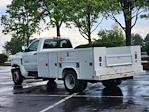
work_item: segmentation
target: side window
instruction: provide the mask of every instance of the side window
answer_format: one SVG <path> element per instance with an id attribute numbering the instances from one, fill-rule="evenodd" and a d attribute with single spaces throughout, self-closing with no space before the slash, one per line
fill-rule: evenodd
<path id="1" fill-rule="evenodd" d="M 60 48 L 72 48 L 72 46 L 70 42 L 71 41 L 66 40 L 62 40 L 60 43 Z"/>
<path id="2" fill-rule="evenodd" d="M 38 40 L 34 42 L 29 46 L 28 51 L 37 51 L 39 42 L 39 40 Z"/>

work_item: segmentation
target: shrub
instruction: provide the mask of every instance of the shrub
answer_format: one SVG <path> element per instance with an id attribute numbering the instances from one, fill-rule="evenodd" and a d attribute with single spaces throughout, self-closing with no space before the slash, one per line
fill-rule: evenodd
<path id="1" fill-rule="evenodd" d="M 8 56 L 4 54 L 0 54 L 0 64 L 4 64 L 4 62 L 6 62 L 8 58 Z"/>
<path id="2" fill-rule="evenodd" d="M 147 45 L 146 51 L 149 56 L 149 45 Z"/>
<path id="3" fill-rule="evenodd" d="M 88 44 L 82 44 L 84 45 L 80 45 L 75 48 L 85 48 L 98 47 L 106 47 L 99 44 L 90 44 L 92 45 Z"/>

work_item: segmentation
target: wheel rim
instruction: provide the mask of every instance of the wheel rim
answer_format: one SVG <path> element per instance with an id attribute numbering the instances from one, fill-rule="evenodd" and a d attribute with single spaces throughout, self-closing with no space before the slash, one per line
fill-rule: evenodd
<path id="1" fill-rule="evenodd" d="M 75 79 L 73 75 L 72 74 L 68 74 L 65 78 L 65 84 L 68 89 L 73 89 L 75 86 Z"/>
<path id="2" fill-rule="evenodd" d="M 19 74 L 16 70 L 13 74 L 14 83 L 15 81 L 16 83 L 19 79 Z"/>

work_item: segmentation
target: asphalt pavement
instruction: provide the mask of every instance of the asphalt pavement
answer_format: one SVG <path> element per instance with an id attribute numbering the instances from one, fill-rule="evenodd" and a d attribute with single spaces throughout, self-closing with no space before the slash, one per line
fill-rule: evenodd
<path id="1" fill-rule="evenodd" d="M 5 66 L 0 66 L 0 112 L 149 112 L 149 72 L 144 73 L 146 74 L 135 76 L 133 80 L 128 80 L 123 82 L 119 87 L 111 89 L 107 88 L 106 88 L 99 82 L 100 83 L 90 84 L 89 82 L 88 86 L 84 92 L 71 94 L 65 90 L 63 83 L 63 81 L 56 81 L 57 85 L 57 87 L 53 88 L 48 88 L 46 84 L 47 84 L 47 81 L 37 80 L 25 80 L 22 86 L 14 86 L 12 80 L 10 71 L 10 67 Z"/>

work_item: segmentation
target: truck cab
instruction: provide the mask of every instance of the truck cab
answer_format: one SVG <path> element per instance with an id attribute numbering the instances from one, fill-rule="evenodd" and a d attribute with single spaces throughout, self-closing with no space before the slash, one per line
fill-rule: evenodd
<path id="1" fill-rule="evenodd" d="M 23 64 L 25 69 L 29 72 L 36 72 L 38 70 L 37 67 L 37 53 L 42 51 L 43 52 L 49 50 L 57 50 L 68 49 L 72 48 L 72 45 L 69 39 L 64 39 L 56 38 L 52 39 L 46 38 L 41 38 L 34 40 L 29 46 L 27 49 L 25 49 L 22 55 L 22 64 Z"/>

